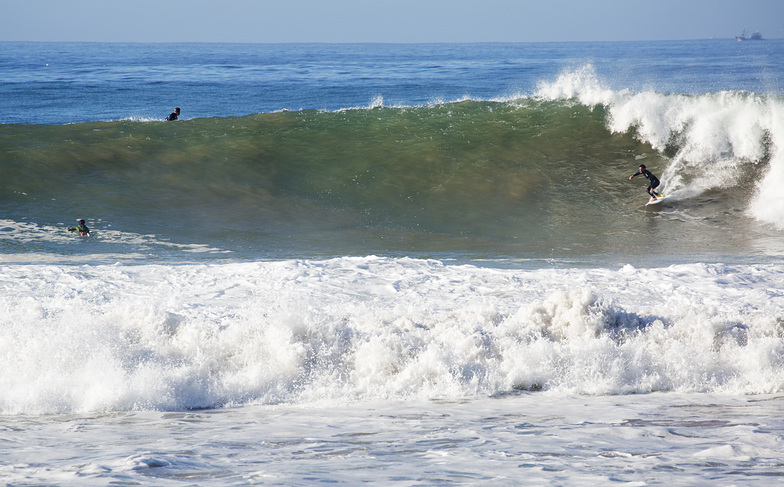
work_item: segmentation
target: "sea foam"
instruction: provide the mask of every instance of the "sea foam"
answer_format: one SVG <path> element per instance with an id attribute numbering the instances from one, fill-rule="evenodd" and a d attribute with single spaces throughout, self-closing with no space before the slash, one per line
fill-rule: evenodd
<path id="1" fill-rule="evenodd" d="M 326 260 L 197 265 L 83 266 L 35 265 L 0 267 L 4 290 L 0 299 L 6 311 L 0 319 L 0 410 L 5 414 L 36 414 L 127 410 L 172 410 L 251 404 L 335 405 L 375 399 L 394 400 L 493 396 L 523 390 L 554 394 L 619 394 L 671 391 L 739 394 L 780 392 L 784 380 L 782 328 L 784 273 L 775 266 L 680 265 L 662 269 L 512 270 L 445 265 L 437 261 L 369 257 Z"/>

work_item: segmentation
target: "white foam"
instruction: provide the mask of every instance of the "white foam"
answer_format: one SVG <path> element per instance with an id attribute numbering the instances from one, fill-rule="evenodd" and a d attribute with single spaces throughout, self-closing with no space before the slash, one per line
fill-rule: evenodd
<path id="1" fill-rule="evenodd" d="M 598 78 L 593 67 L 588 65 L 579 69 L 563 73 L 553 82 L 540 84 L 536 96 L 546 100 L 575 100 L 587 106 L 605 106 L 608 111 L 608 128 L 614 132 L 626 132 L 634 130 L 640 139 L 662 152 L 671 147 L 678 148 L 671 163 L 662 175 L 663 188 L 669 193 L 678 192 L 688 198 L 711 189 L 731 189 L 741 184 L 745 165 L 767 163 L 769 168 L 757 183 L 755 195 L 748 208 L 749 214 L 756 219 L 784 228 L 784 196 L 780 190 L 784 185 L 784 101 L 774 96 L 732 91 L 689 96 L 651 92 L 612 91 Z"/>
<path id="2" fill-rule="evenodd" d="M 4 219 L 0 219 L 0 241 L 6 241 L 32 248 L 38 247 L 54 249 L 50 252 L 29 252 L 0 254 L 0 263 L 85 263 L 145 260 L 149 260 L 149 254 L 143 251 L 153 248 L 165 250 L 169 249 L 192 254 L 228 254 L 227 250 L 203 244 L 184 244 L 171 242 L 152 234 L 140 234 L 112 229 L 110 224 L 100 220 L 95 222 L 88 221 L 91 232 L 90 237 L 80 237 L 77 233 L 66 230 L 71 224 L 51 225 Z M 77 253 L 74 249 L 82 249 L 75 244 L 87 246 L 85 253 Z"/>
<path id="3" fill-rule="evenodd" d="M 162 265 L 122 266 L 0 265 L 0 303 L 6 311 L 0 318 L 0 412 L 32 414 L 145 409 L 182 409 L 238 404 L 336 404 L 373 399 L 450 398 L 493 395 L 518 389 L 543 390 L 549 394 L 620 394 L 656 391 L 705 392 L 735 394 L 780 392 L 784 377 L 781 318 L 784 314 L 784 272 L 776 266 L 683 265 L 662 269 L 520 271 L 451 266 L 432 261 L 367 257 L 328 260 L 168 266 Z"/>

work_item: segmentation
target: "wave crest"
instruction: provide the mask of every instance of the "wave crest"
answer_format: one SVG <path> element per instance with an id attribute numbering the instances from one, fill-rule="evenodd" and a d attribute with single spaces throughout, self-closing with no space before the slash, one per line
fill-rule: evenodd
<path id="1" fill-rule="evenodd" d="M 730 190 L 744 182 L 745 166 L 762 164 L 768 167 L 756 186 L 755 194 L 748 207 L 748 214 L 758 220 L 784 228 L 784 197 L 779 189 L 784 186 L 784 101 L 779 97 L 739 91 L 727 91 L 698 95 L 666 94 L 649 91 L 635 93 L 628 90 L 612 91 L 599 79 L 593 66 L 588 65 L 563 73 L 553 82 L 540 83 L 536 96 L 546 100 L 572 100 L 589 107 L 604 106 L 607 111 L 607 128 L 614 133 L 631 133 L 654 149 L 670 157 L 670 162 L 662 177 L 666 192 L 692 196 L 711 190 Z"/>

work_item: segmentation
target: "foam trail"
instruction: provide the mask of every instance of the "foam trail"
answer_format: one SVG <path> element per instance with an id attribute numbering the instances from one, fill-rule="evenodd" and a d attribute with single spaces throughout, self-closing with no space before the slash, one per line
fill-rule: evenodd
<path id="1" fill-rule="evenodd" d="M 780 229 L 784 229 L 784 193 L 782 189 L 784 185 L 784 139 L 784 112 L 780 104 L 774 106 L 773 102 L 769 102 L 770 106 L 768 126 L 770 127 L 771 149 L 772 153 L 770 161 L 770 167 L 764 179 L 758 186 L 758 190 L 751 203 L 749 213 L 760 220 L 770 222 Z"/>

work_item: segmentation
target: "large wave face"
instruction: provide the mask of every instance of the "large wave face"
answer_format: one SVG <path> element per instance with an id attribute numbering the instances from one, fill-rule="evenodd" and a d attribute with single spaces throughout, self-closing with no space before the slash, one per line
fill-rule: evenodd
<path id="1" fill-rule="evenodd" d="M 173 124 L 129 120 L 60 126 L 2 126 L 1 172 L 10 184 L 1 190 L 2 204 L 13 221 L 38 224 L 47 229 L 86 215 L 102 228 L 236 250 L 328 256 L 397 252 L 435 255 L 439 251 L 526 257 L 563 256 L 777 253 L 775 234 L 784 224 L 782 129 L 782 99 L 742 91 L 689 95 L 606 89 L 589 65 L 541 84 L 536 94 L 491 101 L 469 100 L 412 107 L 385 107 L 381 99 L 366 108 L 331 111 L 288 111 L 233 118 L 196 119 Z M 654 213 L 640 214 L 646 199 L 643 182 L 625 180 L 642 162 L 660 177 L 672 204 Z"/>

